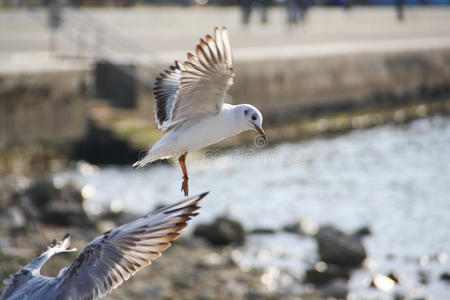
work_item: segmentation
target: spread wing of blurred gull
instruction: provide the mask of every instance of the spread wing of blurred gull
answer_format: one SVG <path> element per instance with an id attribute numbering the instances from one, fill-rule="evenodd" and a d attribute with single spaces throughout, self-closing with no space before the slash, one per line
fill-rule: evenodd
<path id="1" fill-rule="evenodd" d="M 229 87 L 233 84 L 234 74 L 232 66 L 232 54 L 227 29 L 223 27 L 214 29 L 214 37 L 208 35 L 200 41 L 195 50 L 195 54 L 187 53 L 187 60 L 183 64 L 177 61 L 156 80 L 154 91 L 156 100 L 155 119 L 159 128 L 164 131 L 172 129 L 151 147 L 146 156 L 134 164 L 135 169 L 162 158 L 178 157 L 183 174 L 182 190 L 187 197 L 188 193 L 188 176 L 185 161 L 187 153 L 200 149 L 247 130 L 254 130 L 265 136 L 262 126 L 262 116 L 258 109 L 248 104 L 235 105 L 224 103 Z"/>
<path id="2" fill-rule="evenodd" d="M 0 299 L 73 299 L 98 299 L 109 293 L 141 269 L 148 265 L 170 246 L 172 241 L 180 236 L 179 231 L 187 226 L 187 221 L 197 215 L 198 203 L 207 193 L 199 195 L 160 209 L 150 214 L 123 225 L 113 230 L 108 231 L 94 239 L 78 256 L 70 266 L 61 270 L 57 277 L 48 277 L 40 274 L 41 267 L 54 255 L 58 253 L 76 251 L 76 249 L 69 249 L 70 238 L 67 234 L 61 242 L 54 241 L 45 252 L 3 281 L 6 285 Z"/>

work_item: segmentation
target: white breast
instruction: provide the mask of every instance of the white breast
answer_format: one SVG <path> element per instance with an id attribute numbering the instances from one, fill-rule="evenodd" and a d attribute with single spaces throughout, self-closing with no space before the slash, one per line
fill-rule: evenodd
<path id="1" fill-rule="evenodd" d="M 180 142 L 186 146 L 186 151 L 188 152 L 195 151 L 213 144 L 232 136 L 239 134 L 242 130 L 240 124 L 238 124 L 230 111 L 223 110 L 217 115 L 205 118 L 191 124 L 187 123 L 183 128 L 180 128 L 183 132 L 180 138 Z"/>
<path id="2" fill-rule="evenodd" d="M 219 114 L 212 116 L 195 119 L 185 122 L 174 128 L 168 133 L 154 146 L 152 150 L 161 149 L 170 149 L 171 153 L 170 156 L 181 155 L 186 152 L 192 152 L 216 143 L 224 139 L 238 134 L 247 128 L 238 122 L 239 118 L 236 117 L 233 105 L 226 104 Z"/>

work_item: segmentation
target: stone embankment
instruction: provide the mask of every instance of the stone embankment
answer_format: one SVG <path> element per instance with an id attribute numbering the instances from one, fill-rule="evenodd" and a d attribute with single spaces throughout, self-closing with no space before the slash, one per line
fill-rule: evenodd
<path id="1" fill-rule="evenodd" d="M 319 116 L 324 114 L 354 111 L 370 108 L 379 109 L 405 105 L 409 103 L 433 100 L 440 96 L 448 96 L 450 92 L 450 48 L 437 50 L 428 50 L 405 52 L 401 50 L 393 52 L 369 53 L 358 53 L 310 57 L 301 56 L 255 61 L 240 62 L 236 63 L 236 83 L 232 91 L 234 96 L 238 99 L 243 99 L 261 108 L 266 121 L 273 123 L 282 123 L 288 121 L 297 120 L 301 117 Z"/>

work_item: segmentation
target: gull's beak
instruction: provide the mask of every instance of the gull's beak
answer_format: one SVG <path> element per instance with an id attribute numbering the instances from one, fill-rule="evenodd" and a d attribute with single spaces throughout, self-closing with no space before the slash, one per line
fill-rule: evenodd
<path id="1" fill-rule="evenodd" d="M 267 143 L 267 138 L 265 133 L 263 129 L 257 125 L 252 123 L 252 124 L 257 132 L 261 134 L 261 135 Z"/>

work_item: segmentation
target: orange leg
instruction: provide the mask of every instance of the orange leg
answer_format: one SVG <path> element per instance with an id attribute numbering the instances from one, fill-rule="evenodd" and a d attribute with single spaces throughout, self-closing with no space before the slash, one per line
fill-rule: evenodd
<path id="1" fill-rule="evenodd" d="M 187 170 L 185 162 L 185 157 L 186 159 L 187 152 L 186 152 L 178 158 L 183 174 L 183 180 L 181 188 L 181 191 L 184 191 L 184 195 L 187 196 L 188 196 L 189 189 L 188 186 L 188 177 Z"/>

